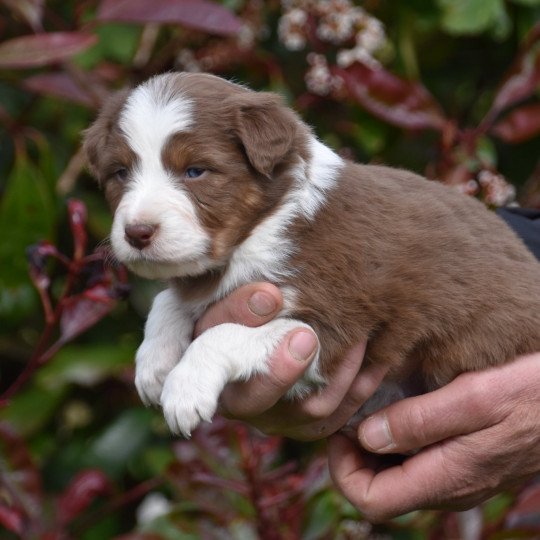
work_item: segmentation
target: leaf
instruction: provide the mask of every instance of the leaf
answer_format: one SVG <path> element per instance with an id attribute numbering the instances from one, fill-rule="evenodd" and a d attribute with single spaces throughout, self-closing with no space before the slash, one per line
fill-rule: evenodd
<path id="1" fill-rule="evenodd" d="M 45 73 L 32 76 L 22 81 L 22 86 L 26 89 L 35 93 L 57 97 L 87 106 L 92 107 L 95 105 L 94 98 L 83 88 L 78 85 L 68 73 L 61 72 L 55 73 Z"/>
<path id="2" fill-rule="evenodd" d="M 36 384 L 45 389 L 53 389 L 62 388 L 68 384 L 75 384 L 87 386 L 95 385 L 109 377 L 116 376 L 132 365 L 135 354 L 135 345 L 113 344 L 98 344 L 88 343 L 83 346 L 75 345 L 70 345 L 62 348 L 49 363 L 42 367 L 36 375 Z"/>
<path id="3" fill-rule="evenodd" d="M 53 195 L 41 171 L 30 162 L 24 152 L 20 151 L 16 156 L 14 165 L 9 175 L 4 193 L 0 203 L 0 230 L 9 231 L 9 242 L 0 242 L 0 318 L 7 320 L 15 320 L 28 310 L 35 309 L 35 294 L 28 278 L 26 252 L 27 247 L 41 240 L 52 240 L 56 216 Z"/>
<path id="4" fill-rule="evenodd" d="M 24 530 L 24 519 L 21 510 L 15 508 L 11 508 L 0 502 L 0 525 L 4 526 L 7 529 L 18 534 L 18 535 L 22 535 Z"/>
<path id="5" fill-rule="evenodd" d="M 97 72 L 106 60 L 120 66 L 131 65 L 132 60 L 138 49 L 141 37 L 142 29 L 141 25 L 127 24 L 125 22 L 113 23 L 107 23 L 103 22 L 94 28 L 94 32 L 99 38 L 98 43 L 93 47 L 80 54 L 76 58 L 76 64 L 88 73 L 94 67 Z M 125 74 L 121 72 L 117 75 L 112 77 L 112 82 L 116 82 Z"/>
<path id="6" fill-rule="evenodd" d="M 58 510 L 57 514 L 59 523 L 64 526 L 74 519 L 88 507 L 92 503 L 94 499 L 101 495 L 105 495 L 110 493 L 112 489 L 111 483 L 105 474 L 101 470 L 93 469 L 79 472 L 64 491 L 58 502 Z"/>
<path id="7" fill-rule="evenodd" d="M 514 528 L 519 527 L 526 527 L 536 531 L 540 531 L 540 484 L 532 484 L 520 494 L 516 503 L 512 509 L 507 515 L 506 521 L 508 527 Z"/>
<path id="8" fill-rule="evenodd" d="M 5 483 L 11 487 L 11 491 L 17 493 L 22 501 L 24 501 L 24 508 L 19 509 L 29 518 L 35 517 L 35 514 L 40 511 L 42 504 L 42 486 L 41 477 L 24 441 L 11 427 L 4 423 L 0 423 L 0 454 L 2 461 L 2 478 Z"/>
<path id="9" fill-rule="evenodd" d="M 0 0 L 9 9 L 23 18 L 35 31 L 39 31 L 42 27 L 41 23 L 42 19 L 44 0 Z"/>
<path id="10" fill-rule="evenodd" d="M 487 114 L 483 124 L 487 126 L 491 124 L 498 115 L 504 110 L 528 98 L 535 93 L 540 83 L 540 22 L 531 31 L 517 58 L 504 78 L 503 82 L 497 92 L 492 106 L 490 110 Z"/>
<path id="11" fill-rule="evenodd" d="M 15 428 L 20 435 L 27 436 L 39 432 L 51 418 L 56 411 L 65 395 L 65 388 L 44 389 L 34 384 L 30 383 L 22 390 L 9 399 L 9 407 L 0 408 L 0 420 L 5 421 Z"/>
<path id="12" fill-rule="evenodd" d="M 60 342 L 65 343 L 73 339 L 94 325 L 116 307 L 117 299 L 113 295 L 113 291 L 108 287 L 102 284 L 98 284 L 79 294 L 65 299 L 60 324 L 61 333 Z"/>
<path id="13" fill-rule="evenodd" d="M 429 129 L 442 130 L 446 121 L 439 106 L 423 85 L 416 82 L 403 79 L 381 68 L 373 68 L 364 64 L 356 63 L 346 69 L 339 68 L 335 66 L 331 68 L 332 72 L 343 80 L 346 89 L 351 97 L 376 117 L 396 126 L 406 129 L 415 130 Z"/>
<path id="14" fill-rule="evenodd" d="M 438 3 L 443 12 L 442 23 L 443 28 L 451 34 L 461 35 L 466 34 L 477 34 L 485 31 L 495 26 L 497 22 L 507 18 L 503 0 L 438 0 Z"/>
<path id="15" fill-rule="evenodd" d="M 51 32 L 15 38 L 0 44 L 0 69 L 17 68 L 15 69 L 38 67 L 53 64 L 67 59 L 95 44 L 98 40 L 95 35 L 83 32 Z"/>
<path id="16" fill-rule="evenodd" d="M 540 104 L 527 105 L 517 108 L 497 122 L 489 131 L 504 141 L 508 143 L 514 144 L 523 142 L 532 138 L 540 133 Z"/>
<path id="17" fill-rule="evenodd" d="M 180 24 L 193 29 L 220 35 L 233 35 L 238 33 L 242 26 L 242 21 L 227 9 L 217 3 L 206 0 L 154 0 L 150 3 L 146 0 L 102 0 L 96 17 L 97 21 L 108 21 L 146 23 Z"/>
<path id="18" fill-rule="evenodd" d="M 150 409 L 137 408 L 124 411 L 121 415 L 114 419 L 92 444 L 87 453 L 87 462 L 104 470 L 110 476 L 115 477 L 124 471 L 130 459 L 143 453 L 150 438 L 152 430 L 152 422 L 155 417 L 155 412 Z"/>

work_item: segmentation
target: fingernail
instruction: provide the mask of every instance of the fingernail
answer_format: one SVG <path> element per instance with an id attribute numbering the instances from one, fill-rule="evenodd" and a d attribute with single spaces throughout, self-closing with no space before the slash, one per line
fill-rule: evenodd
<path id="1" fill-rule="evenodd" d="M 273 313 L 276 309 L 277 305 L 276 301 L 273 296 L 269 294 L 264 292 L 258 291 L 253 294 L 248 301 L 248 307 L 252 313 L 258 316 L 264 317 L 269 315 Z"/>
<path id="2" fill-rule="evenodd" d="M 318 341 L 315 335 L 311 332 L 304 330 L 299 330 L 291 338 L 289 342 L 289 353 L 297 360 L 303 362 L 308 360 L 313 354 L 318 346 Z"/>
<path id="3" fill-rule="evenodd" d="M 392 439 L 391 431 L 390 430 L 386 416 L 379 416 L 375 415 L 367 419 L 362 427 L 360 439 L 363 445 L 366 449 L 378 452 L 390 450 L 396 446 Z"/>

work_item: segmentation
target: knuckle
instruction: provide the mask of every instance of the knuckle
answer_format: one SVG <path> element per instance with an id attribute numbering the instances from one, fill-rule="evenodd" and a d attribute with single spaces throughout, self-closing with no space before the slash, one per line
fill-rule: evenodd
<path id="1" fill-rule="evenodd" d="M 481 373 L 468 373 L 463 375 L 460 382 L 466 402 L 467 409 L 477 417 L 491 417 L 495 410 L 493 406 L 494 397 L 500 393 L 500 382 L 498 378 L 489 372 L 483 372 Z"/>
<path id="2" fill-rule="evenodd" d="M 314 401 L 309 401 L 301 405 L 305 417 L 309 419 L 313 422 L 319 422 L 325 420 L 333 412 L 326 402 L 319 400 L 312 400 Z"/>
<path id="3" fill-rule="evenodd" d="M 390 427 L 395 438 L 397 436 L 405 440 L 399 441 L 394 441 L 398 444 L 411 442 L 415 444 L 427 437 L 431 426 L 430 421 L 429 414 L 421 403 L 414 401 L 409 405 L 403 419 L 399 422 L 395 423 Z"/>

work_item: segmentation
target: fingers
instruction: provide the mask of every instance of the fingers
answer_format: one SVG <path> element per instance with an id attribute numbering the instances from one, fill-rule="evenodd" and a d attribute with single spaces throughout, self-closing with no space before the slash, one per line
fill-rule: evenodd
<path id="1" fill-rule="evenodd" d="M 394 466 L 377 472 L 352 442 L 342 435 L 336 434 L 328 440 L 328 453 L 330 474 L 335 484 L 347 499 L 362 512 L 367 519 L 374 523 L 383 521 L 419 508 L 433 508 L 439 505 L 441 497 L 448 497 L 456 483 L 450 477 L 452 473 L 446 470 L 443 453 L 437 448 L 430 449 L 405 461 L 402 465 Z"/>
<path id="2" fill-rule="evenodd" d="M 298 424 L 294 429 L 293 438 L 304 440 L 316 440 L 335 432 L 345 425 L 375 391 L 387 372 L 387 366 L 369 366 L 359 371 L 363 360 L 366 344 L 362 343 L 352 348 L 347 354 L 333 375 L 327 386 L 319 392 L 308 397 L 296 406 L 296 410 L 288 414 L 289 422 L 294 422 Z"/>
<path id="3" fill-rule="evenodd" d="M 312 332 L 305 329 L 299 329 L 289 333 L 274 352 L 270 360 L 270 372 L 264 375 L 255 377 L 247 381 L 229 384 L 222 393 L 220 405 L 220 412 L 228 416 L 247 419 L 261 414 L 272 407 L 297 381 L 309 366 L 317 351 L 319 344 L 316 335 Z"/>
<path id="4" fill-rule="evenodd" d="M 283 301 L 281 292 L 277 287 L 269 283 L 252 283 L 239 288 L 224 299 L 209 308 L 195 325 L 194 337 L 196 337 L 206 330 L 216 325 L 228 322 L 239 323 L 248 326 L 259 326 L 273 319 L 282 307 Z"/>
<path id="5" fill-rule="evenodd" d="M 490 375 L 472 373 L 462 375 L 447 385 L 435 391 L 423 395 L 402 400 L 387 407 L 371 416 L 360 425 L 358 432 L 360 444 L 369 451 L 380 453 L 401 453 L 424 447 L 447 438 L 474 432 L 494 423 L 503 413 L 502 409 L 491 406 L 493 388 L 487 379 Z"/>
<path id="6" fill-rule="evenodd" d="M 300 406 L 305 419 L 316 420 L 326 419 L 340 405 L 356 377 L 362 364 L 366 346 L 366 343 L 362 343 L 353 347 L 344 357 L 333 374 L 329 383 L 321 392 L 312 394 L 303 400 Z"/>

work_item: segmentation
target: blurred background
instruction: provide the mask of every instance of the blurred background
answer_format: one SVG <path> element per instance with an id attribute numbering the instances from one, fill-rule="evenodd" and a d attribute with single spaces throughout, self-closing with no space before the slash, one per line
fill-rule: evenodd
<path id="1" fill-rule="evenodd" d="M 80 148 L 81 135 L 109 93 L 167 70 L 208 71 L 259 89 L 280 92 L 326 143 L 350 159 L 409 168 L 482 200 L 491 208 L 509 204 L 540 208 L 540 0 L 367 0 L 361 3 L 348 0 L 223 0 L 0 0 L 0 538 L 37 539 L 306 539 L 461 538 L 456 513 L 415 512 L 374 528 L 332 488 L 326 470 L 324 444 L 302 444 L 257 434 L 244 425 L 219 419 L 197 431 L 191 442 L 170 437 L 159 412 L 142 407 L 133 386 L 133 354 L 141 338 L 145 314 L 159 285 L 128 277 L 122 268 L 108 267 L 102 245 L 112 221 L 99 190 L 87 172 Z M 483 539 L 540 537 L 540 489 L 534 482 L 486 501 L 475 517 Z"/>

